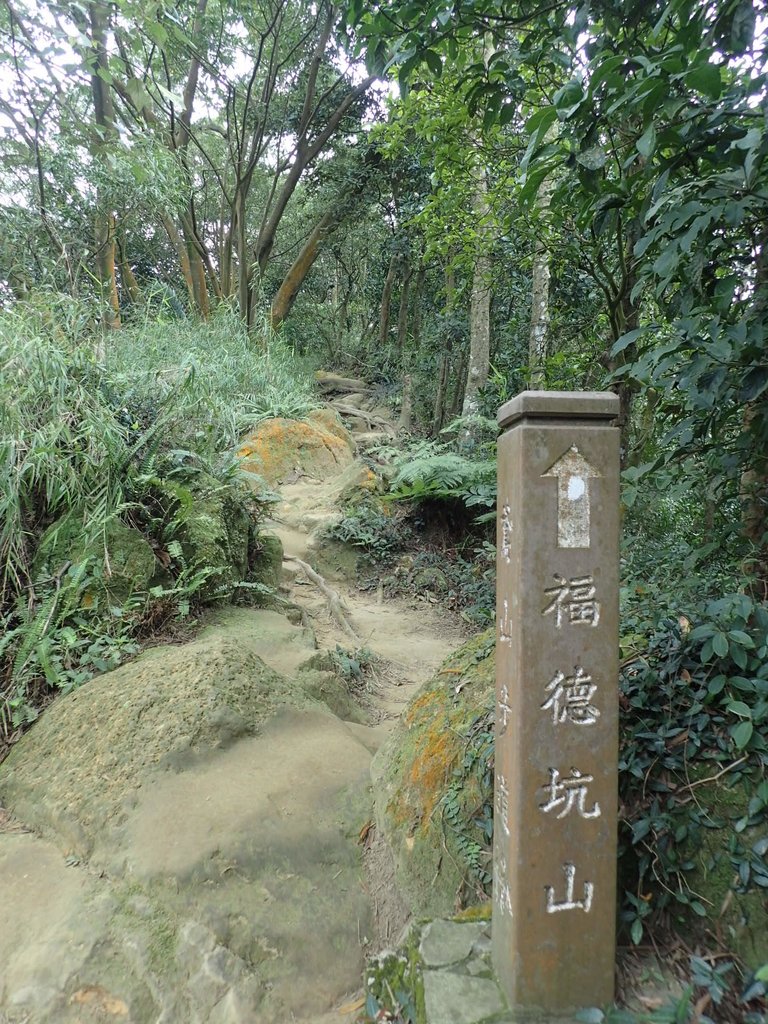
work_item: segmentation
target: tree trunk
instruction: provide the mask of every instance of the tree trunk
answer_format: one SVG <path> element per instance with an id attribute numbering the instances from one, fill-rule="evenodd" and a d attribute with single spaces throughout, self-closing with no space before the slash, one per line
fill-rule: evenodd
<path id="1" fill-rule="evenodd" d="M 422 266 L 420 266 L 416 276 L 416 280 L 413 292 L 413 309 L 411 330 L 414 348 L 417 351 L 420 345 L 422 318 L 422 306 L 421 302 L 424 284 L 426 276 L 426 269 Z"/>
<path id="2" fill-rule="evenodd" d="M 412 275 L 412 269 L 406 261 L 402 284 L 398 316 L 397 335 L 396 343 L 398 355 L 402 356 L 406 346 L 407 336 L 409 306 L 410 286 Z"/>
<path id="3" fill-rule="evenodd" d="M 204 320 L 208 318 L 210 312 L 210 308 L 205 269 L 198 242 L 192 212 L 186 209 L 181 216 L 181 220 L 184 242 L 191 278 L 194 307 Z"/>
<path id="4" fill-rule="evenodd" d="M 449 350 L 442 353 L 439 366 L 438 379 L 433 412 L 432 435 L 434 437 L 438 435 L 444 424 L 445 416 L 445 409 L 450 367 L 450 357 Z"/>
<path id="5" fill-rule="evenodd" d="M 127 259 L 125 239 L 123 234 L 118 237 L 117 244 L 117 249 L 119 260 L 120 277 L 124 296 L 131 304 L 138 304 L 141 299 L 140 289 L 138 283 Z"/>
<path id="6" fill-rule="evenodd" d="M 392 293 L 398 265 L 400 259 L 396 254 L 391 257 L 382 292 L 379 323 L 378 342 L 381 349 L 385 348 L 388 342 Z"/>
<path id="7" fill-rule="evenodd" d="M 450 378 L 451 354 L 453 346 L 453 338 L 451 334 L 451 326 L 449 322 L 445 343 L 445 348 L 440 360 L 438 376 L 438 381 L 433 412 L 432 435 L 437 437 L 445 422 L 448 386 Z M 445 276 L 445 304 L 444 311 L 447 320 L 453 311 L 456 291 L 455 274 L 453 267 L 449 264 Z"/>
<path id="8" fill-rule="evenodd" d="M 168 214 L 162 213 L 161 220 L 168 236 L 177 254 L 181 271 L 186 285 L 191 308 L 195 309 L 195 300 L 194 287 L 190 265 L 186 247 L 172 218 Z"/>
<path id="9" fill-rule="evenodd" d="M 754 598 L 760 601 L 768 601 L 768 456 L 765 449 L 765 434 L 768 427 L 768 401 L 764 396 L 745 404 L 742 421 L 742 428 L 745 445 L 745 451 L 749 453 L 749 462 L 745 466 L 740 479 L 740 493 L 742 508 L 742 533 L 753 546 L 752 555 L 744 567 L 750 581 L 750 589 Z M 756 250 L 758 254 L 756 263 L 753 317 L 758 321 L 764 320 L 768 306 L 768 229 L 757 240 Z"/>
<path id="10" fill-rule="evenodd" d="M 448 417 L 452 419 L 456 418 L 463 407 L 465 390 L 467 378 L 468 359 L 466 350 L 463 350 L 460 355 L 458 369 L 456 376 L 452 400 L 448 410 Z"/>
<path id="11" fill-rule="evenodd" d="M 102 326 L 109 330 L 120 328 L 121 322 L 116 277 L 116 258 L 115 217 L 110 211 L 98 210 L 94 219 L 94 225 L 96 273 L 100 288 L 102 305 Z"/>
<path id="12" fill-rule="evenodd" d="M 548 351 L 550 271 L 549 252 L 538 231 L 534 244 L 531 289 L 531 316 L 529 340 L 529 370 L 530 388 L 535 389 L 543 388 L 545 381 L 545 362 Z M 551 185 L 546 179 L 540 187 L 537 202 L 540 212 L 548 211 L 551 194 Z"/>
<path id="13" fill-rule="evenodd" d="M 319 254 L 322 241 L 338 226 L 339 221 L 336 211 L 328 211 L 315 226 L 285 277 L 272 303 L 270 317 L 272 329 L 276 331 L 290 313 L 300 288 Z"/>
<path id="14" fill-rule="evenodd" d="M 466 384 L 462 407 L 462 416 L 469 417 L 479 415 L 479 394 L 488 381 L 490 358 L 491 264 L 490 250 L 491 240 L 490 210 L 487 199 L 487 180 L 484 168 L 478 171 L 474 205 L 478 226 L 477 251 L 474 270 L 470 303 L 470 346 Z M 470 429 L 464 439 L 470 441 L 474 432 Z"/>
<path id="15" fill-rule="evenodd" d="M 410 374 L 405 374 L 403 380 L 403 393 L 401 407 L 401 411 L 398 423 L 398 432 L 405 433 L 410 431 L 412 424 L 412 378 Z"/>
<path id="16" fill-rule="evenodd" d="M 108 8 L 101 3 L 93 2 L 87 7 L 91 37 L 91 88 L 94 105 L 94 119 L 96 128 L 91 145 L 91 151 L 95 159 L 102 164 L 102 173 L 107 174 L 109 170 L 108 155 L 117 138 L 112 99 L 107 82 L 109 76 L 106 40 L 108 24 Z M 102 190 L 97 189 L 96 203 L 97 211 L 94 220 L 95 254 L 96 276 L 99 283 L 102 303 L 102 327 L 109 331 L 121 326 L 115 267 L 116 262 L 115 217 Z"/>

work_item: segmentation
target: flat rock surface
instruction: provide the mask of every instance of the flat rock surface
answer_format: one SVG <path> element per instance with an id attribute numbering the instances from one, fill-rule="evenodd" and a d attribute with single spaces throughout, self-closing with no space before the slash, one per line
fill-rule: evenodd
<path id="1" fill-rule="evenodd" d="M 364 816 L 370 752 L 347 726 L 320 708 L 285 709 L 270 721 L 258 737 L 248 738 L 180 772 L 164 772 L 142 787 L 130 812 L 96 844 L 88 863 L 79 862 L 52 843 L 25 833 L 0 833 L 0 875 L 3 892 L 3 927 L 0 931 L 0 1005 L 11 1021 L 60 1022 L 121 1019 L 138 1023 L 240 1021 L 261 1024 L 316 1020 L 358 987 L 362 969 L 362 944 L 370 930 L 370 914 L 354 839 Z"/>
<path id="2" fill-rule="evenodd" d="M 505 1011 L 505 1005 L 496 982 L 492 980 L 456 974 L 449 971 L 427 971 L 424 975 L 424 989 L 427 1019 L 428 1024 L 478 1024 Z"/>
<path id="3" fill-rule="evenodd" d="M 489 928 L 486 924 L 477 922 L 459 923 L 438 919 L 426 926 L 422 935 L 419 952 L 425 965 L 429 967 L 445 966 L 465 960 L 469 957 L 475 944 Z"/>

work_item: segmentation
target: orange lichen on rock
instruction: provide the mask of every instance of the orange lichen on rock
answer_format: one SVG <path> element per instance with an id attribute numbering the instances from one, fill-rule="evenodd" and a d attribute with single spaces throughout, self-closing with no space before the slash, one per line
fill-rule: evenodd
<path id="1" fill-rule="evenodd" d="M 407 726 L 413 725 L 417 719 L 421 719 L 425 717 L 424 712 L 432 709 L 432 714 L 436 705 L 442 705 L 444 702 L 440 690 L 432 690 L 424 691 L 414 699 L 408 708 L 404 717 Z"/>
<path id="2" fill-rule="evenodd" d="M 454 764 L 457 752 L 458 738 L 454 732 L 448 728 L 448 721 L 436 718 L 422 736 L 419 746 L 411 763 L 408 775 L 408 801 L 415 810 L 420 824 L 428 820 L 436 804 L 443 794 L 449 774 Z"/>
<path id="3" fill-rule="evenodd" d="M 478 809 L 487 801 L 483 780 L 463 765 L 469 736 L 476 723 L 492 709 L 495 691 L 494 629 L 490 629 L 458 648 L 414 698 L 397 727 L 374 761 L 377 824 L 393 854 L 398 885 L 415 916 L 436 917 L 453 913 L 464 900 L 477 898 L 477 877 L 472 877 L 457 835 L 474 836 L 479 829 L 475 822 Z M 448 818 L 444 812 L 449 804 L 452 812 Z"/>
<path id="4" fill-rule="evenodd" d="M 244 470 L 260 475 L 270 484 L 276 484 L 294 470 L 323 481 L 353 461 L 353 440 L 329 409 L 327 417 L 322 418 L 310 413 L 306 421 L 276 418 L 263 421 L 242 442 L 238 452 Z"/>

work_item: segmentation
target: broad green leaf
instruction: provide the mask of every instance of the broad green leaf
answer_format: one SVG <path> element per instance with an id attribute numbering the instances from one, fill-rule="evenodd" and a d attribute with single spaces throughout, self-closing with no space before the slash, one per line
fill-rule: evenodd
<path id="1" fill-rule="evenodd" d="M 745 721 L 740 723 L 733 729 L 731 734 L 735 745 L 737 749 L 741 750 L 745 748 L 751 739 L 753 732 L 753 724 L 749 721 Z"/>
<path id="2" fill-rule="evenodd" d="M 594 146 L 578 154 L 576 158 L 578 163 L 590 170 L 598 170 L 604 167 L 607 161 L 607 154 L 606 150 L 599 146 Z"/>
<path id="3" fill-rule="evenodd" d="M 553 106 L 548 105 L 534 113 L 525 121 L 525 132 L 529 135 L 542 131 L 545 133 L 548 129 L 557 119 L 557 111 Z"/>
<path id="4" fill-rule="evenodd" d="M 636 141 L 636 148 L 641 155 L 647 159 L 651 156 L 656 146 L 656 130 L 653 124 L 651 123 L 640 138 Z"/>
<path id="5" fill-rule="evenodd" d="M 751 709 L 743 701 L 730 701 L 727 706 L 728 711 L 740 717 L 747 719 L 751 719 L 752 715 Z"/>
<path id="6" fill-rule="evenodd" d="M 751 402 L 766 390 L 768 386 L 768 367 L 762 366 L 758 366 L 749 370 L 745 377 L 739 392 L 739 401 L 743 403 Z"/>
<path id="7" fill-rule="evenodd" d="M 581 104 L 584 98 L 584 92 L 582 84 L 579 80 L 573 79 L 556 92 L 553 100 L 553 104 L 556 110 L 558 119 L 564 121 L 572 116 Z"/>
<path id="8" fill-rule="evenodd" d="M 426 50 L 423 55 L 423 57 L 427 65 L 436 78 L 440 78 L 443 70 L 443 65 L 440 57 L 434 50 Z"/>
<path id="9" fill-rule="evenodd" d="M 611 350 L 611 356 L 617 355 L 623 351 L 635 342 L 644 334 L 646 329 L 642 327 L 628 332 L 618 339 Z"/>
<path id="10" fill-rule="evenodd" d="M 717 99 L 722 91 L 721 71 L 719 67 L 709 63 L 703 63 L 686 74 L 685 79 L 687 86 L 696 90 L 713 99 Z"/>

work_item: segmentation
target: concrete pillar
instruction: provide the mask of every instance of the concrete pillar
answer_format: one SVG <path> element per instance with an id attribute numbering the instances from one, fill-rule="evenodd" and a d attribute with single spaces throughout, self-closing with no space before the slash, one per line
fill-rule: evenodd
<path id="1" fill-rule="evenodd" d="M 523 392 L 500 409 L 498 502 L 497 685 L 495 766 L 493 958 L 497 976 L 519 1018 L 563 1016 L 574 1009 L 613 1001 L 616 915 L 618 647 L 619 430 L 613 424 L 620 405 L 614 393 Z"/>

